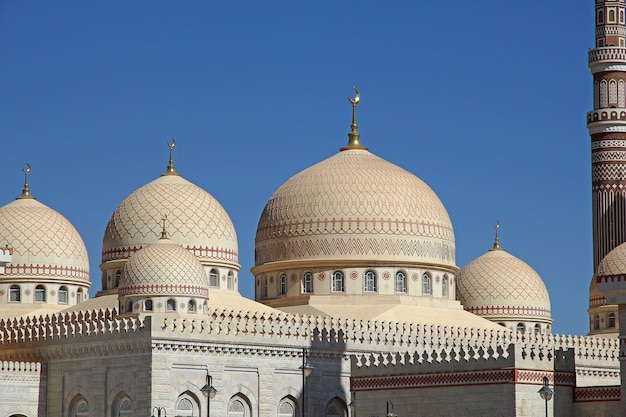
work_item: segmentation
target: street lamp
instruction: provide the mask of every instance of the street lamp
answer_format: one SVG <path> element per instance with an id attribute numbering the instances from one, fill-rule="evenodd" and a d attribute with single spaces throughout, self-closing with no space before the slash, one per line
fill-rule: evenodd
<path id="1" fill-rule="evenodd" d="M 548 377 L 544 375 L 543 380 L 543 387 L 537 392 L 540 394 L 541 398 L 545 400 L 545 416 L 548 417 L 548 401 L 551 400 L 554 394 L 554 391 L 548 387 Z"/>
<path id="2" fill-rule="evenodd" d="M 152 417 L 162 417 L 161 411 L 162 413 L 163 411 L 163 417 L 167 417 L 167 415 L 166 411 L 164 407 L 153 407 L 152 412 Z M 155 409 L 157 412 L 157 414 L 154 413 Z"/>
<path id="3" fill-rule="evenodd" d="M 306 348 L 302 348 L 302 364 L 299 368 L 302 372 L 302 384 L 303 388 L 302 401 L 302 417 L 306 417 L 306 378 L 310 375 L 314 368 L 307 361 L 308 352 Z"/>
<path id="4" fill-rule="evenodd" d="M 210 417 L 210 400 L 215 397 L 217 391 L 212 385 L 212 376 L 208 373 L 208 369 L 207 371 L 206 379 L 206 383 L 200 390 L 207 399 L 207 417 Z"/>
<path id="5" fill-rule="evenodd" d="M 354 392 L 352 392 L 352 397 L 350 402 L 348 405 L 351 411 L 351 415 L 352 417 L 356 417 L 356 408 L 359 407 L 360 404 L 356 401 L 356 393 Z"/>
<path id="6" fill-rule="evenodd" d="M 389 417 L 398 417 L 398 416 L 393 410 L 394 407 L 392 402 L 388 401 L 386 403 L 386 411 L 387 409 L 386 416 Z M 390 404 L 391 406 L 391 411 L 390 408 Z"/>

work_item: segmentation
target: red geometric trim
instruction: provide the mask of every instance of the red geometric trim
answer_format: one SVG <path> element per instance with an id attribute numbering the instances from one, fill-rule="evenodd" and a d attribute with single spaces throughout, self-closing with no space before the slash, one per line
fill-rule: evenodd
<path id="1" fill-rule="evenodd" d="M 465 307 L 465 310 L 480 316 L 488 315 L 486 316 L 495 315 L 522 315 L 526 316 L 549 317 L 551 316 L 549 309 L 534 307 L 510 306 L 483 306 L 481 307 Z"/>
<path id="2" fill-rule="evenodd" d="M 121 296 L 131 295 L 160 294 L 181 294 L 208 297 L 208 289 L 205 287 L 189 285 L 175 284 L 160 284 L 156 285 L 153 284 L 149 285 L 143 285 L 124 287 L 118 289 L 118 294 Z"/>
<path id="3" fill-rule="evenodd" d="M 49 276 L 65 278 L 69 277 L 89 281 L 89 274 L 88 270 L 81 268 L 64 266 L 32 264 L 28 265 L 24 264 L 8 264 L 5 268 L 5 275 L 24 276 Z"/>
<path id="4" fill-rule="evenodd" d="M 597 276 L 596 280 L 598 284 L 602 283 L 626 281 L 626 275 L 622 274 L 618 274 L 616 275 L 601 275 Z"/>
<path id="5" fill-rule="evenodd" d="M 606 298 L 604 295 L 600 295 L 600 296 L 593 297 L 589 299 L 589 306 L 592 307 L 599 307 L 605 305 L 606 305 Z"/>
<path id="6" fill-rule="evenodd" d="M 450 386 L 501 384 L 524 384 L 541 385 L 544 376 L 548 376 L 549 380 L 553 381 L 554 377 L 552 373 L 541 371 L 512 368 L 508 369 L 501 369 L 466 371 L 431 373 L 408 375 L 390 376 L 356 377 L 351 378 L 351 389 L 355 391 L 363 391 L 393 389 L 403 389 Z M 574 373 L 562 373 L 559 377 L 565 385 L 574 385 Z"/>
<path id="7" fill-rule="evenodd" d="M 238 252 L 234 250 L 210 247 L 201 247 L 193 245 L 184 247 L 191 252 L 197 257 L 201 259 L 207 258 L 237 262 L 238 260 Z M 102 252 L 102 262 L 112 261 L 122 259 L 126 259 L 136 252 L 143 248 L 143 246 L 134 246 L 132 247 L 121 247 L 109 249 Z"/>
<path id="8" fill-rule="evenodd" d="M 574 393 L 574 402 L 584 402 L 607 401 L 620 401 L 620 386 L 602 386 L 600 387 L 581 387 L 575 388 Z"/>

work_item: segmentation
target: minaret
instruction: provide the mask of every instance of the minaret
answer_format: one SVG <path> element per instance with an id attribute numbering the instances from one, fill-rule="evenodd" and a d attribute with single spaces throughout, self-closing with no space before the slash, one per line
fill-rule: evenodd
<path id="1" fill-rule="evenodd" d="M 625 91 L 626 75 L 626 28 L 624 12 L 624 0 L 595 0 L 595 19 L 596 47 L 588 52 L 589 66 L 593 76 L 593 89 L 594 105 L 593 110 L 587 114 L 587 124 L 591 138 L 592 166 L 593 241 L 594 255 L 594 273 L 601 259 L 614 248 L 626 240 L 626 95 Z"/>

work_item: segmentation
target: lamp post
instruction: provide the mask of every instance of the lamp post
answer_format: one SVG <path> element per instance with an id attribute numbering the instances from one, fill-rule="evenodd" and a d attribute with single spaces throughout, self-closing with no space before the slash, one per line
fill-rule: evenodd
<path id="1" fill-rule="evenodd" d="M 396 413 L 393 410 L 394 407 L 392 402 L 388 401 L 386 403 L 386 416 L 389 417 L 398 417 Z M 390 408 L 390 404 L 391 406 L 391 411 Z"/>
<path id="2" fill-rule="evenodd" d="M 351 400 L 348 406 L 350 408 L 351 412 L 351 417 L 356 417 L 357 413 L 357 412 L 356 408 L 360 405 L 359 404 L 356 400 L 356 393 L 354 392 L 352 392 Z"/>
<path id="3" fill-rule="evenodd" d="M 206 379 L 206 383 L 200 390 L 207 399 L 207 417 L 210 417 L 210 400 L 215 397 L 217 391 L 212 385 L 212 376 L 208 373 L 208 369 L 207 371 Z"/>
<path id="4" fill-rule="evenodd" d="M 552 399 L 554 392 L 553 390 L 549 388 L 548 383 L 548 377 L 544 375 L 543 380 L 543 387 L 537 392 L 540 394 L 541 398 L 545 400 L 545 416 L 548 417 L 548 401 Z"/>
<path id="5" fill-rule="evenodd" d="M 302 348 L 302 364 L 299 368 L 302 372 L 302 384 L 303 388 L 302 399 L 302 417 L 306 417 L 306 378 L 310 375 L 314 368 L 310 365 L 307 361 L 308 352 L 306 348 Z"/>
<path id="6" fill-rule="evenodd" d="M 162 413 L 163 411 L 163 417 L 167 417 L 166 409 L 163 407 L 153 407 L 152 412 L 152 417 L 162 417 L 161 411 Z M 156 409 L 157 413 L 157 414 L 154 413 Z"/>

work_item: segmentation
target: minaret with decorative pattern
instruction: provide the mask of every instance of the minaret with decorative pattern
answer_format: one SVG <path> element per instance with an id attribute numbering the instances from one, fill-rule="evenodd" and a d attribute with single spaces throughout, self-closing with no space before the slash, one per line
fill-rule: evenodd
<path id="1" fill-rule="evenodd" d="M 587 124 L 591 138 L 592 165 L 593 223 L 594 273 L 601 259 L 614 248 L 626 240 L 626 96 L 625 92 L 626 74 L 626 28 L 624 13 L 624 0 L 595 0 L 595 17 L 596 47 L 589 50 L 589 66 L 593 75 L 593 86 L 594 108 L 587 115 Z"/>

